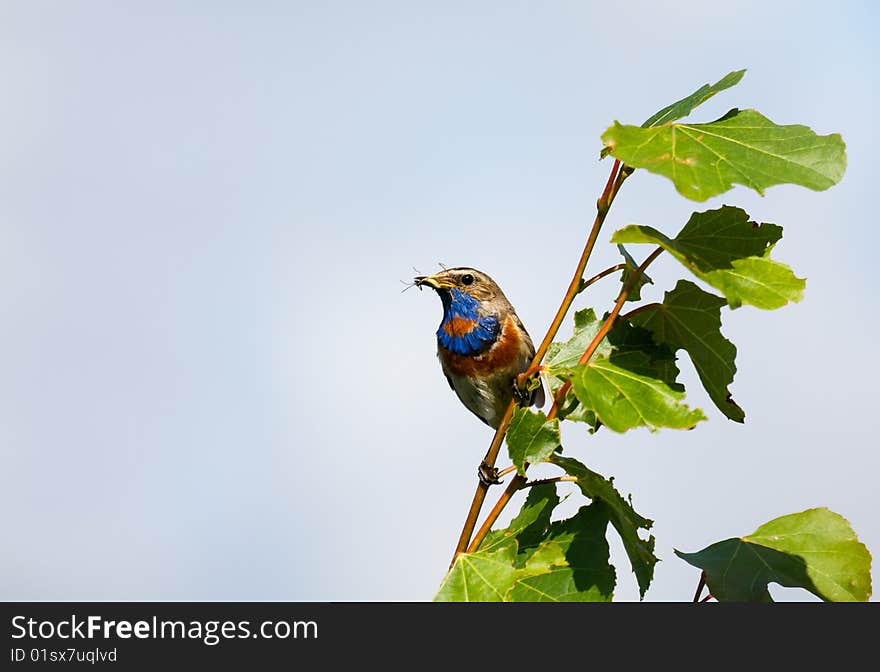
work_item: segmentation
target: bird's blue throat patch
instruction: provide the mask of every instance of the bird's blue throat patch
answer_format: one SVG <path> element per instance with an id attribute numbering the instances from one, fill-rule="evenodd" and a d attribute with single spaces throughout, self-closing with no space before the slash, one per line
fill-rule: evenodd
<path id="1" fill-rule="evenodd" d="M 475 355 L 489 348 L 495 342 L 499 329 L 499 320 L 493 316 L 481 316 L 479 312 L 480 302 L 468 294 L 457 289 L 439 292 L 444 307 L 444 316 L 437 333 L 438 340 L 441 346 L 454 353 L 461 355 Z"/>

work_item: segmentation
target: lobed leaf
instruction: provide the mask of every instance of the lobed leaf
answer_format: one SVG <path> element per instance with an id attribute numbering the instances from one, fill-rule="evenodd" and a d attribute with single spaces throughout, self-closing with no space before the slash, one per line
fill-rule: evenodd
<path id="1" fill-rule="evenodd" d="M 782 516 L 762 525 L 752 535 L 724 540 L 695 553 L 674 552 L 689 564 L 704 570 L 711 595 L 719 601 L 771 601 L 768 586 L 772 581 L 784 586 L 803 588 L 826 601 L 867 601 L 871 594 L 870 553 L 859 540 L 846 519 L 826 508 L 814 508 L 799 513 Z"/>
<path id="2" fill-rule="evenodd" d="M 658 561 L 654 553 L 655 538 L 651 534 L 646 541 L 640 537 L 639 530 L 649 530 L 654 522 L 637 513 L 632 506 L 615 488 L 612 481 L 591 470 L 575 459 L 553 454 L 549 461 L 560 467 L 568 474 L 576 478 L 576 484 L 585 496 L 589 498 L 595 503 L 602 502 L 608 508 L 608 518 L 619 534 L 638 582 L 641 597 L 643 597 L 653 578 L 654 566 Z"/>
<path id="3" fill-rule="evenodd" d="M 666 344 L 674 350 L 683 349 L 687 351 L 704 387 L 717 407 L 731 420 L 743 423 L 745 414 L 732 398 L 728 387 L 733 381 L 736 370 L 735 360 L 736 347 L 721 334 L 720 308 L 726 304 L 725 300 L 701 289 L 691 282 L 680 280 L 672 291 L 666 292 L 662 304 L 650 304 L 631 317 L 630 321 L 649 330 L 656 342 Z"/>
<path id="4" fill-rule="evenodd" d="M 684 390 L 675 381 L 679 372 L 675 362 L 675 353 L 665 345 L 659 345 L 654 342 L 649 331 L 619 321 L 600 343 L 595 356 L 606 356 L 616 365 L 660 379 L 676 390 Z M 574 334 L 566 343 L 552 343 L 548 351 L 543 371 L 554 398 L 563 383 L 571 379 L 582 355 L 599 330 L 605 319 L 599 320 L 591 308 L 576 312 Z M 591 432 L 595 432 L 601 424 L 593 408 L 571 394 L 564 400 L 558 411 L 558 418 L 587 423 Z"/>
<path id="5" fill-rule="evenodd" d="M 615 582 L 615 572 L 609 561 L 609 549 L 605 538 L 609 510 L 600 503 L 582 507 L 573 517 L 563 521 L 549 522 L 552 511 L 559 501 L 554 483 L 546 483 L 533 486 L 520 512 L 507 529 L 490 533 L 476 552 L 459 555 L 440 587 L 434 600 L 442 601 L 611 601 Z"/>
<path id="6" fill-rule="evenodd" d="M 839 134 L 820 136 L 804 125 L 777 125 L 756 111 L 735 109 L 717 121 L 701 124 L 666 124 L 649 128 L 621 124 L 617 121 L 601 136 L 610 154 L 632 167 L 643 168 L 672 180 L 679 193 L 692 200 L 701 201 L 728 191 L 735 184 L 741 184 L 763 194 L 765 189 L 773 185 L 790 183 L 816 190 L 824 190 L 840 181 L 846 169 L 845 144 Z"/>
<path id="7" fill-rule="evenodd" d="M 674 350 L 664 343 L 657 343 L 649 330 L 619 319 L 606 337 L 612 348 L 608 357 L 612 364 L 643 375 L 660 380 L 674 390 L 683 392 L 685 387 L 677 382 L 679 371 Z"/>
<path id="8" fill-rule="evenodd" d="M 595 503 L 581 508 L 572 518 L 552 524 L 546 539 L 529 557 L 525 564 L 523 575 L 518 577 L 506 595 L 506 601 L 527 602 L 611 602 L 616 579 L 614 570 L 609 563 L 609 548 L 606 538 L 608 518 L 605 505 Z"/>
<path id="9" fill-rule="evenodd" d="M 550 519 L 553 511 L 560 501 L 554 483 L 536 485 L 530 488 L 526 500 L 517 515 L 504 530 L 493 530 L 488 533 L 479 548 L 480 552 L 494 551 L 512 544 L 522 548 L 537 546 L 546 534 L 550 525 Z"/>
<path id="10" fill-rule="evenodd" d="M 524 545 L 538 543 L 548 531 L 553 510 L 559 501 L 554 484 L 542 484 L 531 488 L 528 496 L 517 516 L 505 530 L 489 532 L 477 552 L 458 555 L 435 596 L 434 601 L 502 601 L 517 578 L 522 576 L 522 567 L 524 560 L 517 562 L 522 539 Z"/>
<path id="11" fill-rule="evenodd" d="M 560 446 L 561 440 L 558 419 L 547 420 L 546 415 L 542 412 L 516 407 L 506 435 L 506 441 L 510 457 L 519 474 L 525 474 L 525 464 L 542 462 Z"/>
<path id="12" fill-rule="evenodd" d="M 512 544 L 493 551 L 460 554 L 442 582 L 434 601 L 447 602 L 502 602 L 507 592 L 513 584 L 519 572 L 514 565 L 517 551 L 516 546 Z"/>
<path id="13" fill-rule="evenodd" d="M 653 431 L 662 427 L 681 429 L 692 429 L 698 421 L 707 419 L 700 409 L 691 409 L 680 401 L 685 396 L 683 391 L 674 389 L 660 379 L 637 372 L 648 366 L 648 357 L 643 355 L 634 359 L 638 365 L 625 368 L 614 363 L 608 358 L 597 358 L 577 368 L 572 378 L 573 390 L 581 404 L 595 412 L 600 422 L 616 432 L 624 432 L 635 427 L 644 426 Z"/>
<path id="14" fill-rule="evenodd" d="M 747 213 L 742 209 L 725 205 L 718 209 L 692 214 L 685 226 L 673 240 L 650 226 L 630 225 L 615 232 L 611 240 L 618 243 L 647 243 L 660 245 L 696 276 L 723 293 L 732 309 L 745 303 L 764 309 L 775 309 L 802 299 L 805 280 L 795 276 L 789 266 L 768 258 L 774 244 L 781 238 L 782 228 L 776 225 L 751 222 Z"/>

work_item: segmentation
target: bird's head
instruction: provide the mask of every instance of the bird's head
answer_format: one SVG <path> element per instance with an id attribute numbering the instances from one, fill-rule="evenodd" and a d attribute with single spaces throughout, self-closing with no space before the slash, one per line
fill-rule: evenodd
<path id="1" fill-rule="evenodd" d="M 444 313 L 437 335 L 440 345 L 455 353 L 465 355 L 476 355 L 492 346 L 495 340 L 505 317 L 513 309 L 499 287 L 487 274 L 472 268 L 459 267 L 447 269 L 430 276 L 418 276 L 413 279 L 417 287 L 431 287 L 436 291 L 442 301 Z"/>

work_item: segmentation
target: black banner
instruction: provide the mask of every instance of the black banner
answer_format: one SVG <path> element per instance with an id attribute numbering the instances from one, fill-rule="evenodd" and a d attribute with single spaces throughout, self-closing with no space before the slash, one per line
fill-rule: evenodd
<path id="1" fill-rule="evenodd" d="M 402 663 L 417 669 L 447 665 L 470 667 L 543 661 L 544 665 L 575 662 L 583 670 L 602 662 L 653 667 L 664 652 L 674 660 L 697 662 L 702 655 L 716 656 L 728 651 L 760 653 L 764 662 L 775 657 L 789 663 L 803 655 L 813 662 L 826 651 L 842 660 L 855 655 L 859 646 L 871 644 L 880 624 L 880 610 L 876 605 L 806 604 L 739 605 L 725 604 L 432 604 L 428 603 L 164 602 L 9 602 L 0 604 L 6 643 L 3 670 L 62 669 L 66 666 L 96 666 L 121 670 L 220 666 L 254 670 L 254 666 L 318 664 L 322 670 L 333 664 Z"/>

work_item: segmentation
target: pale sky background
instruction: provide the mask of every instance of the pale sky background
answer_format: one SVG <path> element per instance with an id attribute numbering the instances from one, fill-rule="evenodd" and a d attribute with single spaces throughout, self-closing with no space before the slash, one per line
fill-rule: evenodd
<path id="1" fill-rule="evenodd" d="M 444 264 L 477 266 L 498 280 L 536 341 L 544 334 L 574 267 L 611 162 L 598 162 L 601 132 L 615 120 L 638 124 L 658 109 L 737 68 L 749 68 L 743 83 L 702 107 L 691 119 L 710 121 L 735 106 L 755 108 L 778 123 L 805 123 L 820 133 L 842 133 L 850 162 L 842 183 L 823 193 L 781 185 L 760 197 L 740 187 L 704 204 L 687 202 L 662 178 L 639 172 L 627 183 L 607 222 L 588 275 L 618 261 L 609 234 L 627 223 L 649 224 L 674 235 L 692 212 L 732 204 L 786 229 L 774 255 L 809 279 L 803 302 L 778 311 L 724 310 L 724 332 L 739 348 L 733 394 L 748 415 L 745 426 L 726 421 L 696 385 L 688 399 L 711 417 L 695 431 L 588 435 L 578 426 L 564 427 L 565 450 L 610 477 L 655 524 L 659 562 L 647 600 L 690 600 L 699 574 L 672 554 L 749 532 L 776 516 L 824 505 L 846 516 L 876 558 L 880 552 L 877 419 L 877 159 L 878 11 L 869 2 L 315 2 L 0 2 L 0 356 L 0 599 L 429 601 L 441 581 L 474 489 L 475 469 L 493 433 L 460 405 L 441 374 L 434 350 L 441 303 L 431 292 L 402 291 L 401 281 Z M 638 599 L 637 587 L 618 543 L 612 544 L 620 600 Z M 648 299 L 659 298 L 683 274 L 671 258 L 659 260 Z M 606 310 L 618 283 L 610 279 L 576 304 Z M 779 599 L 810 599 L 805 592 L 773 589 Z M 696 381 L 690 362 L 683 358 L 683 380 Z"/>

